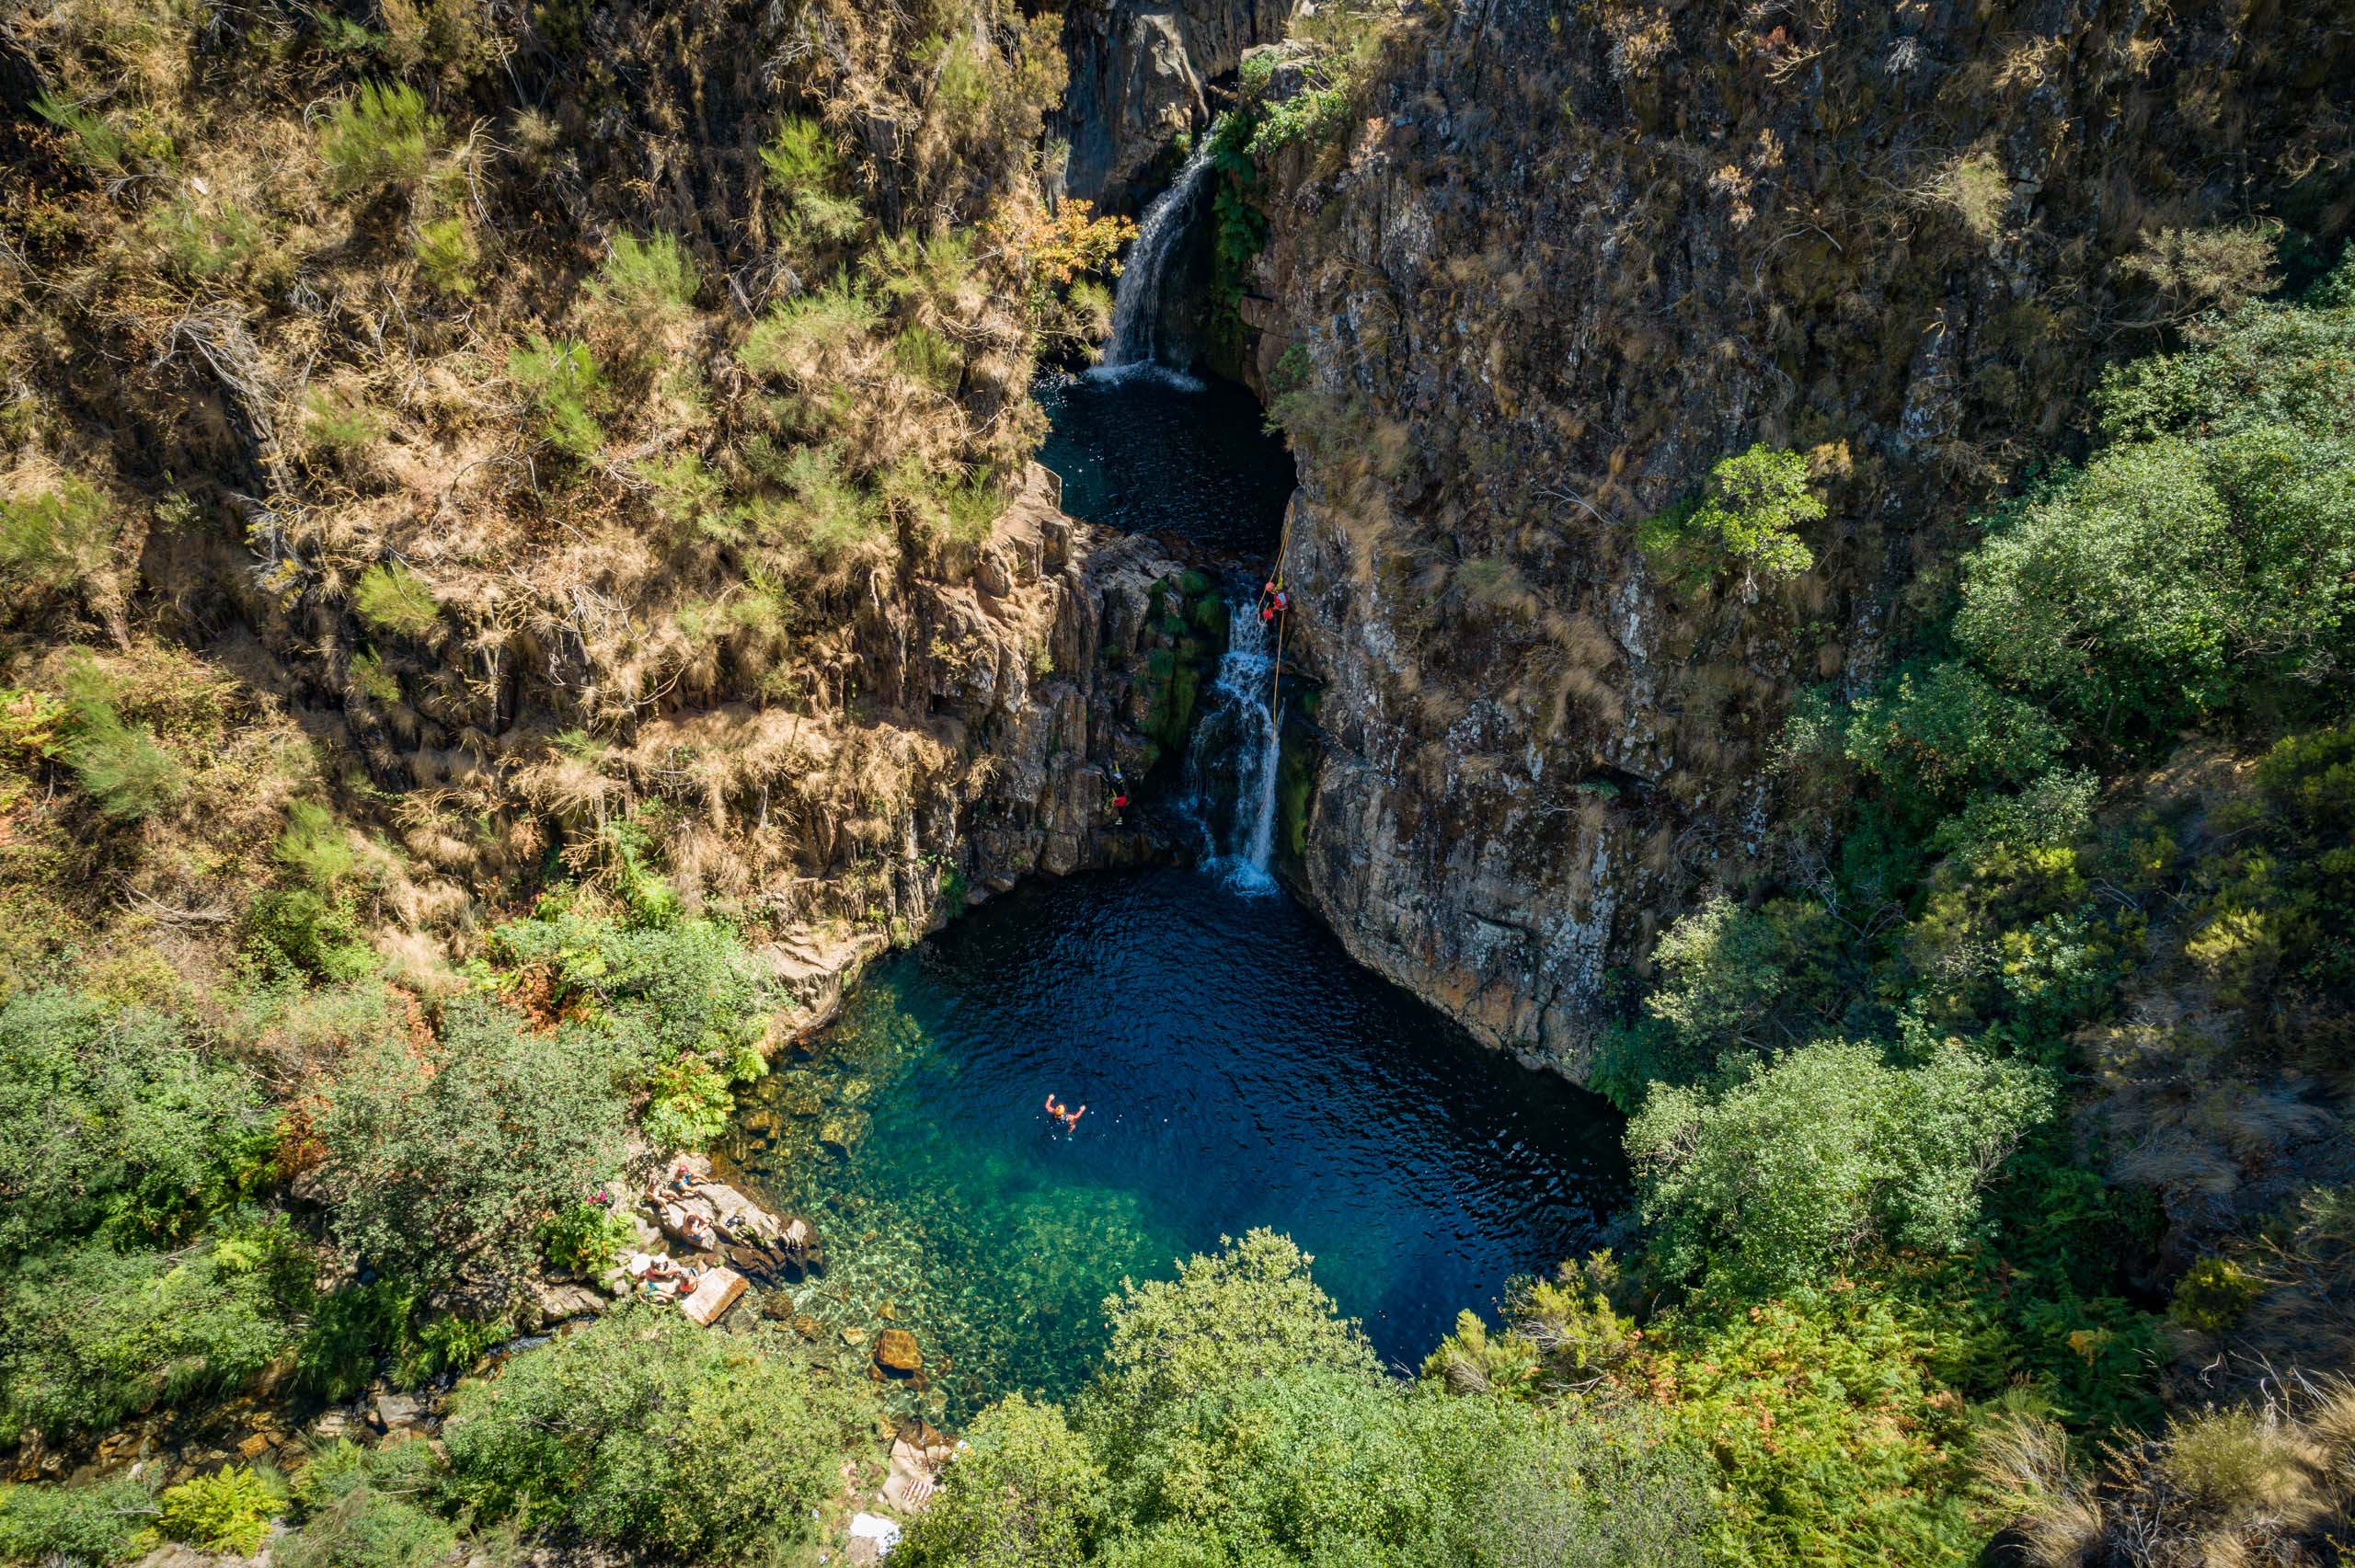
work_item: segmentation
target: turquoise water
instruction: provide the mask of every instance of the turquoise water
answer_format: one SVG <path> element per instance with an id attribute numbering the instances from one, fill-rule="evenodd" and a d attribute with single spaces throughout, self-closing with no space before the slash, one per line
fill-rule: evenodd
<path id="1" fill-rule="evenodd" d="M 1600 1100 L 1483 1049 L 1440 1016 L 1351 962 L 1316 919 L 1280 894 L 1246 895 L 1207 873 L 1166 868 L 1032 885 L 969 913 L 935 939 L 879 967 L 809 1058 L 787 1058 L 750 1096 L 731 1152 L 775 1198 L 816 1219 L 827 1242 L 828 1276 L 796 1288 L 790 1310 L 854 1366 L 865 1352 L 842 1341 L 894 1323 L 914 1331 L 928 1360 L 928 1386 L 896 1397 L 951 1424 L 1011 1389 L 1069 1394 L 1093 1369 L 1106 1339 L 1102 1300 L 1125 1277 L 1167 1276 L 1176 1259 L 1258 1225 L 1286 1231 L 1315 1257 L 1315 1275 L 1392 1364 L 1412 1368 L 1465 1308 L 1490 1309 L 1509 1278 L 1589 1250 L 1624 1189 L 1615 1117 Z M 1088 1109 L 1075 1130 L 1063 1131 L 1042 1109 L 1047 1093 Z"/>

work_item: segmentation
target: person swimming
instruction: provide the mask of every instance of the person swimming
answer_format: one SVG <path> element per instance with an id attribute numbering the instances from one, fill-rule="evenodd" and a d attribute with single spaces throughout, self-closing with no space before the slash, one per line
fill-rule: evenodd
<path id="1" fill-rule="evenodd" d="M 1084 1104 L 1075 1109 L 1057 1104 L 1055 1096 L 1051 1093 L 1046 1097 L 1045 1107 L 1049 1114 L 1063 1123 L 1066 1130 L 1075 1129 L 1081 1116 L 1085 1114 L 1086 1107 Z"/>

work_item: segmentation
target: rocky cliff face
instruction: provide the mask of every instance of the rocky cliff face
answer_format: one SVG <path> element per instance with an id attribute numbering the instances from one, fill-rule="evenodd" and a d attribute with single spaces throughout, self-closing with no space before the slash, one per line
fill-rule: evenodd
<path id="1" fill-rule="evenodd" d="M 1139 188 L 1176 135 L 1203 128 L 1212 117 L 1211 83 L 1235 72 L 1246 49 L 1281 38 L 1294 0 L 1083 0 L 1064 11 L 1063 36 L 1071 79 L 1049 130 L 1070 145 L 1063 185 L 1070 195 L 1117 209 L 1134 208 L 1150 191 Z"/>
<path id="2" fill-rule="evenodd" d="M 1285 564 L 1304 600 L 1306 655 L 1324 678 L 1323 750 L 1305 821 L 1305 885 L 1359 957 L 1442 1004 L 1487 1039 L 1580 1071 L 1618 966 L 1641 967 L 1657 929 L 1705 889 L 1820 872 L 1833 846 L 1780 803 L 1772 750 L 1792 694 L 1818 681 L 1857 692 L 1881 671 L 1912 582 L 1934 591 L 1965 518 L 2035 446 L 2063 449 L 2104 357 L 2151 344 L 2138 326 L 2198 304 L 2194 284 L 2116 265 L 2155 234 L 2273 215 L 2324 231 L 2347 218 L 2349 29 L 2278 7 L 2197 15 L 2135 4 L 1648 6 L 1502 0 L 1398 20 L 1338 127 L 1262 159 L 1269 235 L 1243 310 L 1260 333 L 1256 367 L 1304 459 Z M 1636 523 L 1755 441 L 1806 452 L 1832 515 L 1809 535 L 1816 567 L 1781 589 L 1663 581 L 1632 545 Z"/>

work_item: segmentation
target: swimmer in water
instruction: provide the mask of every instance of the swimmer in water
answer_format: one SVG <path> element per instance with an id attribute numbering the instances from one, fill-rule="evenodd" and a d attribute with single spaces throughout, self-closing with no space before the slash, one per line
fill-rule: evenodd
<path id="1" fill-rule="evenodd" d="M 1062 1122 L 1066 1129 L 1074 1129 L 1086 1106 L 1083 1104 L 1074 1110 L 1059 1104 L 1051 1092 L 1046 1098 L 1045 1108 L 1051 1116 Z"/>

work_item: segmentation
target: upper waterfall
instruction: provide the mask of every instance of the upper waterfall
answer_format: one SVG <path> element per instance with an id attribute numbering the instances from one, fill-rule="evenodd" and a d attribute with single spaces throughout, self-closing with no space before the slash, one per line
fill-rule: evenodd
<path id="1" fill-rule="evenodd" d="M 1171 185 L 1147 206 L 1117 284 L 1111 327 L 1100 364 L 1109 369 L 1162 362 L 1161 326 L 1165 289 L 1170 280 L 1171 264 L 1191 225 L 1212 166 L 1215 125 L 1203 131 L 1189 158 Z"/>

